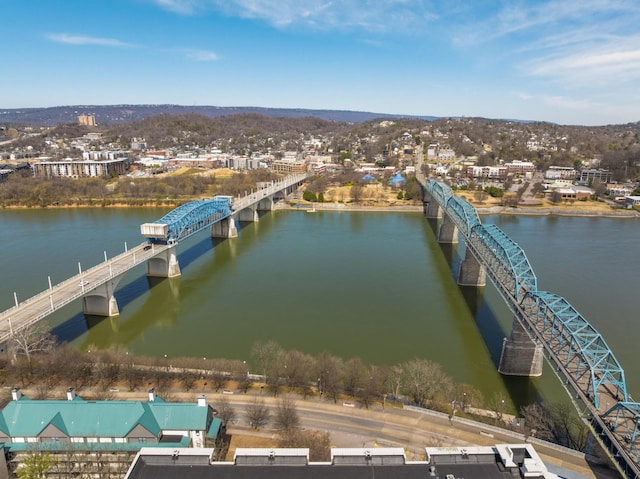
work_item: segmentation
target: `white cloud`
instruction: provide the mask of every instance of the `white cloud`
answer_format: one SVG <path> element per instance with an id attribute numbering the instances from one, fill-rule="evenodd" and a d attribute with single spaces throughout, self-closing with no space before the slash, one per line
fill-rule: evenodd
<path id="1" fill-rule="evenodd" d="M 530 59 L 520 66 L 525 75 L 547 78 L 563 84 L 567 87 L 596 87 L 621 85 L 640 79 L 640 36 L 622 38 L 613 38 L 608 42 L 595 47 L 589 43 L 558 50 L 548 55 Z"/>
<path id="2" fill-rule="evenodd" d="M 217 54 L 213 52 L 204 50 L 186 50 L 185 53 L 186 57 L 191 60 L 201 62 L 209 62 L 218 60 L 219 58 Z"/>
<path id="3" fill-rule="evenodd" d="M 75 35 L 64 33 L 56 33 L 54 34 L 49 34 L 48 38 L 52 41 L 65 44 L 80 45 L 94 45 L 116 47 L 124 48 L 133 46 L 132 44 L 126 43 L 116 39 L 95 37 L 80 35 Z"/>
<path id="4" fill-rule="evenodd" d="M 341 29 L 358 29 L 372 31 L 417 31 L 428 22 L 432 21 L 438 17 L 437 10 L 432 4 L 442 0 L 268 0 L 150 0 L 158 6 L 166 10 L 182 14 L 189 14 L 214 9 L 236 17 L 261 20 L 279 28 L 301 26 L 322 30 Z"/>
<path id="5" fill-rule="evenodd" d="M 196 0 L 151 0 L 161 8 L 172 12 L 185 15 L 189 15 L 193 14 L 198 7 L 203 3 L 208 3 Z"/>

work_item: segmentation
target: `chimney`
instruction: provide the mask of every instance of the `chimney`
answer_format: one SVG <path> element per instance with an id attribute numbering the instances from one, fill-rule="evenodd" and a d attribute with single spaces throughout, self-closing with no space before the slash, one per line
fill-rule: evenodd
<path id="1" fill-rule="evenodd" d="M 22 394 L 19 389 L 14 387 L 11 392 L 12 392 L 12 399 L 16 401 L 19 400 L 22 396 Z"/>
<path id="2" fill-rule="evenodd" d="M 201 394 L 197 399 L 197 405 L 200 407 L 205 407 L 207 406 L 206 397 L 204 394 Z"/>
<path id="3" fill-rule="evenodd" d="M 149 391 L 148 395 L 149 399 L 149 402 L 154 402 L 156 398 L 156 395 L 155 388 L 151 388 Z"/>
<path id="4" fill-rule="evenodd" d="M 76 394 L 74 389 L 73 387 L 69 387 L 67 390 L 67 400 L 72 401 L 76 398 Z"/>

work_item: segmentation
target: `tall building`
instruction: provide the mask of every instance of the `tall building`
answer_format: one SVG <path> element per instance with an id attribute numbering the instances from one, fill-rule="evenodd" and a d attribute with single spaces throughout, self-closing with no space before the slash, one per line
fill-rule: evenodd
<path id="1" fill-rule="evenodd" d="M 96 126 L 95 117 L 94 115 L 89 115 L 83 114 L 78 116 L 78 123 L 79 125 L 88 126 Z"/>

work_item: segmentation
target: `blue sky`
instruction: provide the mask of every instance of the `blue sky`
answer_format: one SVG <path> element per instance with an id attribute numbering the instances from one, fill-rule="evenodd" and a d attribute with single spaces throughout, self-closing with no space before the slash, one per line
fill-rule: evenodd
<path id="1" fill-rule="evenodd" d="M 473 116 L 549 121 L 564 124 L 597 125 L 640 121 L 640 0 L 631 0 L 105 0 L 2 0 L 0 108 L 101 104 L 171 104 L 358 110 L 382 113 L 445 116 Z"/>

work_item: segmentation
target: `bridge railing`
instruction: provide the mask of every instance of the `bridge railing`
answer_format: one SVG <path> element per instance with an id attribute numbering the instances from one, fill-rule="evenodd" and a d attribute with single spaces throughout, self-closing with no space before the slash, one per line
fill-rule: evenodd
<path id="1" fill-rule="evenodd" d="M 494 225 L 482 225 L 470 209 L 476 210 L 462 198 L 451 199 L 453 193 L 449 187 L 432 179 L 427 179 L 425 189 L 456 225 L 460 233 L 464 235 L 467 244 L 516 316 L 535 339 L 541 340 L 550 356 L 559 367 L 556 371 L 568 375 L 568 381 L 575 389 L 602 423 L 604 417 L 615 419 L 610 428 L 625 433 L 615 437 L 629 444 L 627 449 L 617 442 L 614 448 L 629 454 L 634 463 L 631 467 L 637 472 L 640 455 L 637 445 L 640 435 L 640 404 L 632 402 L 628 393 L 623 369 L 600 333 L 563 298 L 548 292 L 538 291 L 536 277 L 523 250 L 507 235 Z M 601 395 L 617 403 L 604 414 L 600 413 Z M 625 425 L 619 424 L 620 419 Z"/>
<path id="2" fill-rule="evenodd" d="M 298 173 L 273 182 L 266 188 L 256 191 L 252 191 L 243 197 L 233 199 L 229 196 L 217 196 L 210 199 L 192 201 L 179 206 L 174 209 L 150 226 L 162 226 L 167 229 L 166 233 L 163 232 L 161 237 L 151 237 L 154 235 L 145 235 L 153 241 L 159 241 L 171 244 L 183 240 L 209 226 L 232 215 L 236 211 L 246 208 L 260 201 L 266 196 L 270 196 L 279 191 L 302 181 L 308 177 L 308 173 Z"/>

